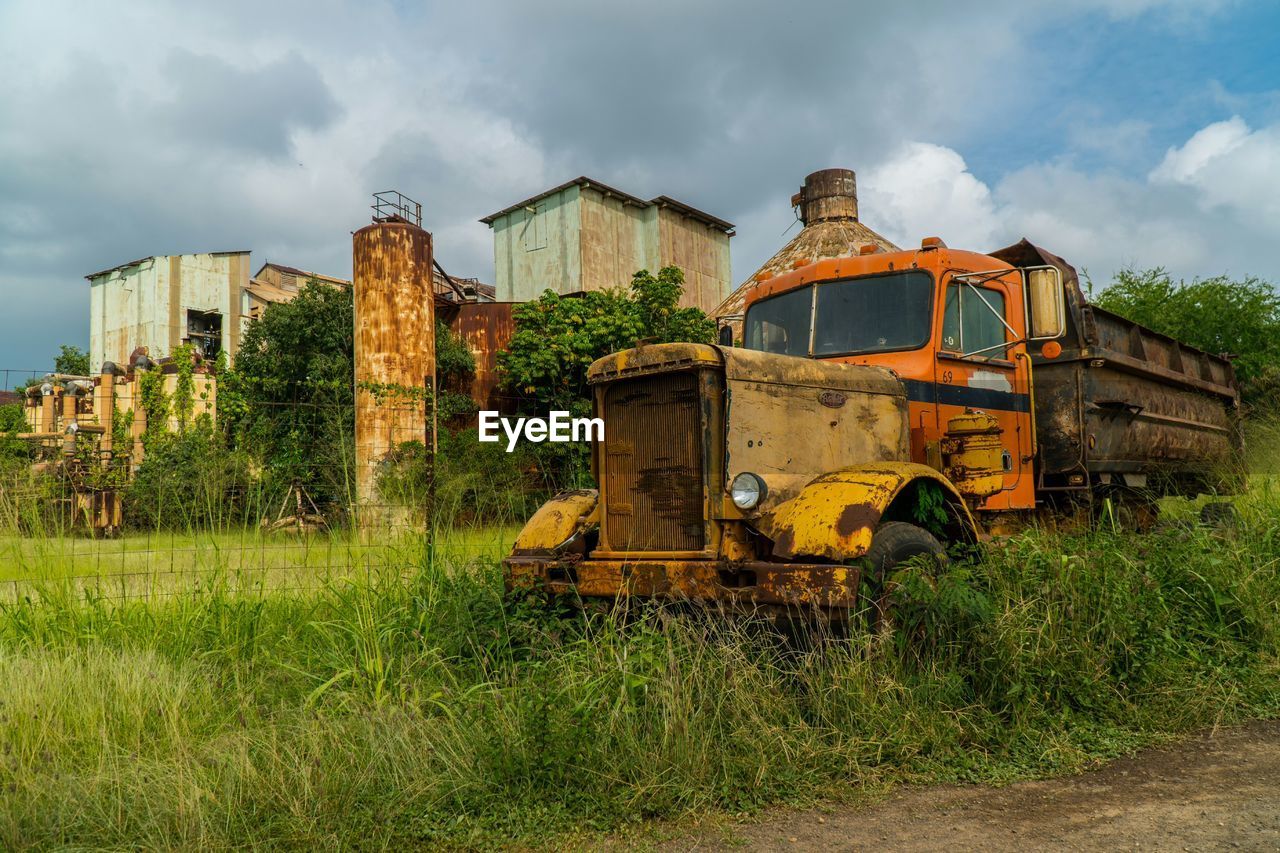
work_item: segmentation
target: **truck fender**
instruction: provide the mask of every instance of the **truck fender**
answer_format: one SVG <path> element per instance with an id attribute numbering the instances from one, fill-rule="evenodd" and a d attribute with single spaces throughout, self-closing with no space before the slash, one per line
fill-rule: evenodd
<path id="1" fill-rule="evenodd" d="M 561 553 L 577 535 L 588 527 L 593 519 L 598 500 L 598 490 L 572 490 L 560 493 L 542 505 L 526 523 L 517 538 L 512 552 L 512 556 L 551 556 Z"/>
<path id="2" fill-rule="evenodd" d="M 867 553 L 878 524 L 887 513 L 896 520 L 913 521 L 914 491 L 921 483 L 932 482 L 941 489 L 950 519 L 946 532 L 948 540 L 977 541 L 977 527 L 960 494 L 951 483 L 936 470 L 921 464 L 905 462 L 885 462 L 844 468 L 819 476 L 803 487 L 799 494 L 777 507 L 768 530 L 761 530 L 773 540 L 772 554 L 777 558 L 817 557 L 844 562 Z M 900 496 L 904 502 L 894 506 Z"/>

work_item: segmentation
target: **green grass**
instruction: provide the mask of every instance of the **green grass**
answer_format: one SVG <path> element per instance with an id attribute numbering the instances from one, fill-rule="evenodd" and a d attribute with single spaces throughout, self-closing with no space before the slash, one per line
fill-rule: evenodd
<path id="1" fill-rule="evenodd" d="M 405 541 L 369 544 L 347 539 L 285 542 L 313 566 L 361 555 L 364 568 L 297 587 L 236 584 L 233 575 L 279 541 L 197 536 L 171 539 L 184 560 L 209 548 L 222 555 L 201 583 L 165 595 L 122 599 L 68 580 L 98 547 L 104 566 L 118 547 L 121 571 L 162 564 L 162 538 L 38 543 L 4 540 L 32 581 L 0 605 L 0 847 L 265 847 L 316 848 L 541 844 L 626 829 L 648 819 L 749 811 L 777 802 L 806 802 L 894 782 L 1001 780 L 1072 770 L 1199 726 L 1276 713 L 1280 704 L 1280 490 L 1273 479 L 1257 478 L 1234 530 L 1217 532 L 1178 522 L 1152 534 L 1023 535 L 989 551 L 979 564 L 960 564 L 938 585 L 904 572 L 900 634 L 786 641 L 760 620 L 636 606 L 596 617 L 503 596 L 496 561 L 514 531 L 470 531 L 441 544 L 433 564 Z M 1176 503 L 1168 511 L 1189 518 L 1195 507 Z"/>
<path id="2" fill-rule="evenodd" d="M 347 529 L 303 535 L 246 529 L 237 531 L 132 533 L 113 539 L 96 539 L 83 536 L 28 536 L 0 534 L 0 584 L 20 590 L 28 583 L 68 579 L 144 588 L 151 584 L 182 584 L 201 577 L 240 577 L 277 585 L 306 583 L 312 585 L 362 572 L 394 566 L 416 569 L 423 561 L 424 536 L 421 532 L 404 530 L 369 537 Z M 436 558 L 448 562 L 495 561 L 507 552 L 519 530 L 517 526 L 452 528 L 437 535 Z"/>

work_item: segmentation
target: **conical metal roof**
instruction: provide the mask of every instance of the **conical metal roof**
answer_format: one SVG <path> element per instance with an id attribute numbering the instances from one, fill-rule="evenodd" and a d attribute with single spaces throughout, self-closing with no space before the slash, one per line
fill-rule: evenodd
<path id="1" fill-rule="evenodd" d="M 712 315 L 718 318 L 742 313 L 747 294 L 762 281 L 819 260 L 858 255 L 865 245 L 875 245 L 879 251 L 899 251 L 897 246 L 859 221 L 858 214 L 855 172 L 845 169 L 828 169 L 808 174 L 801 190 L 791 198 L 793 207 L 798 207 L 803 228 L 793 239 L 767 261 L 715 309 Z"/>

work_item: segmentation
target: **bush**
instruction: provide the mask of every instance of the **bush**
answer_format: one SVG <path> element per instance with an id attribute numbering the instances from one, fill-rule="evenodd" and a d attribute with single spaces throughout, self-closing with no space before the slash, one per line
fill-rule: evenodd
<path id="1" fill-rule="evenodd" d="M 554 471 L 558 470 L 558 459 L 548 462 L 544 457 L 543 446 L 518 445 L 514 452 L 508 454 L 501 443 L 481 443 L 474 428 L 454 432 L 442 431 L 438 440 L 438 454 L 434 473 L 436 485 L 434 523 L 439 527 L 462 525 L 501 525 L 522 523 L 547 499 L 561 489 L 561 484 Z M 379 494 L 389 503 L 424 511 L 428 506 L 431 477 L 425 446 L 420 442 L 402 443 L 380 469 L 378 481 Z"/>
<path id="2" fill-rule="evenodd" d="M 515 333 L 507 349 L 497 359 L 504 384 L 523 399 L 525 409 L 542 413 L 557 409 L 583 415 L 590 411 L 590 398 L 586 382 L 588 366 L 599 357 L 635 346 L 638 341 L 711 343 L 715 339 L 715 323 L 697 308 L 677 308 L 683 289 L 683 274 L 678 267 L 664 267 L 656 277 L 645 270 L 635 273 L 628 291 L 613 289 L 588 292 L 568 298 L 547 290 L 538 300 L 514 308 Z"/>
<path id="3" fill-rule="evenodd" d="M 257 522 L 263 511 L 267 493 L 250 475 L 248 460 L 243 453 L 228 448 L 224 437 L 205 421 L 181 432 L 156 434 L 149 440 L 145 457 L 132 482 L 125 487 L 123 494 L 124 521 L 131 527 L 149 529 L 187 530 L 197 528 L 221 529 L 227 526 Z"/>

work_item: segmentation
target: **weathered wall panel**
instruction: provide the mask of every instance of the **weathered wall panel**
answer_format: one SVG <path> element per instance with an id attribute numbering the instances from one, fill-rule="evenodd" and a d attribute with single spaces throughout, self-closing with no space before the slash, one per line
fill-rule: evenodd
<path id="1" fill-rule="evenodd" d="M 187 311 L 213 312 L 222 315 L 222 348 L 233 356 L 241 337 L 243 289 L 248 286 L 248 251 L 152 257 L 90 276 L 90 356 L 92 369 L 97 371 L 106 360 L 126 365 L 130 354 L 138 347 L 147 347 L 153 357 L 164 357 L 187 338 Z"/>
<path id="2" fill-rule="evenodd" d="M 529 301 L 537 298 L 546 289 L 562 292 L 573 292 L 581 276 L 579 187 L 572 186 L 502 216 L 494 224 L 496 288 L 498 301 Z"/>
<path id="3" fill-rule="evenodd" d="M 671 265 L 681 268 L 685 275 L 685 304 L 697 307 L 709 313 L 717 307 L 727 294 L 731 274 L 728 235 L 713 227 L 683 215 L 671 208 L 661 208 L 656 219 L 657 241 L 660 251 L 659 267 Z"/>
<path id="4" fill-rule="evenodd" d="M 483 220 L 493 227 L 497 300 L 521 302 L 534 299 L 547 289 L 563 294 L 627 286 L 636 270 L 647 269 L 654 272 L 667 265 L 681 266 L 686 276 L 686 291 L 681 304 L 711 310 L 729 290 L 731 278 L 729 244 L 733 226 L 662 195 L 648 202 L 583 177 Z"/>

